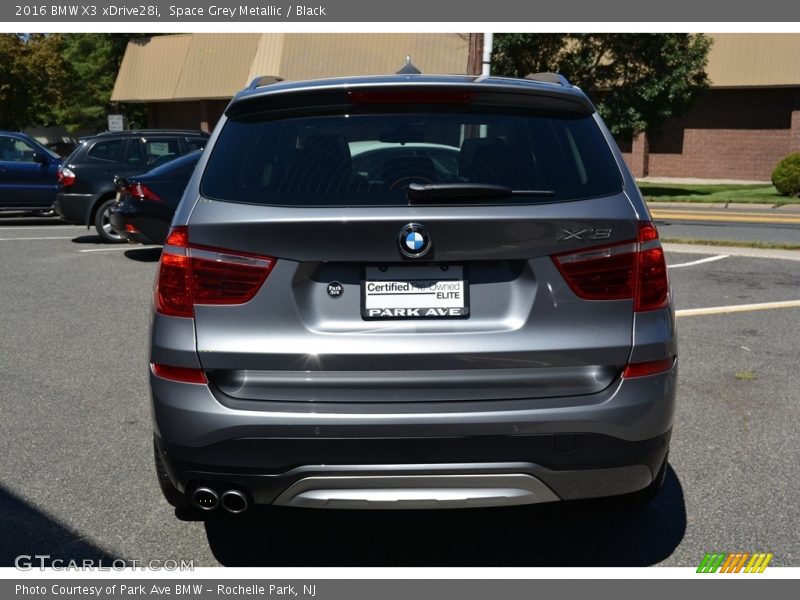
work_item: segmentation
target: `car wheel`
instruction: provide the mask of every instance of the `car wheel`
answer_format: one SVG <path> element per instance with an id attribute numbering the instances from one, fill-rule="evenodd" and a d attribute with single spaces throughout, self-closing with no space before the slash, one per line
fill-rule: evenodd
<path id="1" fill-rule="evenodd" d="M 121 243 L 125 241 L 125 238 L 113 228 L 110 222 L 110 211 L 116 200 L 112 198 L 101 203 L 95 214 L 94 223 L 98 234 L 105 243 Z"/>
<path id="2" fill-rule="evenodd" d="M 154 450 L 154 463 L 159 486 L 164 497 L 171 506 L 182 511 L 193 511 L 195 510 L 191 505 L 185 495 L 178 490 L 172 483 L 165 467 L 161 459 L 158 448 L 154 440 L 153 446 Z"/>

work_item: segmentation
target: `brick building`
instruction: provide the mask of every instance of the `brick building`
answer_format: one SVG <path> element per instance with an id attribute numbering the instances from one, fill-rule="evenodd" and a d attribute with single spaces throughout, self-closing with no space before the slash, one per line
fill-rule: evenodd
<path id="1" fill-rule="evenodd" d="M 775 165 L 790 151 L 800 151 L 800 34 L 714 34 L 707 70 L 712 86 L 687 115 L 668 121 L 657 134 L 641 135 L 632 142 L 620 141 L 620 147 L 635 176 L 722 179 L 753 181 L 769 181 Z"/>

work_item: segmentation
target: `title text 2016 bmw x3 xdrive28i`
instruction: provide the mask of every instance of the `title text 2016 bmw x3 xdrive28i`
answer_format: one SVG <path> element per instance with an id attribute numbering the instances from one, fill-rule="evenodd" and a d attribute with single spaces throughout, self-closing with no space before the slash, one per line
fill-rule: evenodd
<path id="1" fill-rule="evenodd" d="M 617 495 L 652 496 L 663 480 L 673 419 L 677 371 L 675 325 L 663 251 L 640 194 L 613 141 L 587 96 L 562 78 L 548 74 L 536 80 L 409 75 L 253 85 L 233 98 L 185 192 L 163 251 L 154 297 L 151 349 L 151 376 L 157 471 L 167 499 L 175 505 L 240 512 L 252 504 L 332 508 L 414 508 L 512 505 Z"/>

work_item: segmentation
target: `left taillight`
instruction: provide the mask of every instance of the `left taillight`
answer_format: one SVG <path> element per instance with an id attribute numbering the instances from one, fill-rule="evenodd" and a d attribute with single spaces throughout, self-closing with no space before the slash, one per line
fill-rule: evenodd
<path id="1" fill-rule="evenodd" d="M 275 258 L 211 247 L 190 244 L 188 230 L 186 226 L 178 226 L 171 230 L 165 242 L 156 283 L 154 303 L 157 312 L 169 316 L 194 317 L 194 305 L 233 305 L 246 303 L 254 297 L 276 263 Z"/>
<path id="2" fill-rule="evenodd" d="M 76 177 L 72 170 L 62 165 L 60 165 L 57 172 L 57 179 L 59 184 L 63 187 L 69 187 L 75 183 Z"/>

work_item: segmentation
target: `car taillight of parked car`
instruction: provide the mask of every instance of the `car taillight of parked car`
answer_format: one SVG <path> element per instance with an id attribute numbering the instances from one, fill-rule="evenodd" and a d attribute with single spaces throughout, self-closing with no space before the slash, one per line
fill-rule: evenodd
<path id="1" fill-rule="evenodd" d="M 641 312 L 660 309 L 668 305 L 669 284 L 664 256 L 655 225 L 650 222 L 640 222 L 638 232 L 638 239 L 608 246 L 592 248 L 556 255 L 553 260 L 574 293 L 583 299 L 598 300 L 634 299 L 634 311 Z"/>
<path id="2" fill-rule="evenodd" d="M 58 183 L 64 187 L 68 187 L 74 184 L 76 177 L 73 171 L 66 167 L 62 166 L 59 166 L 57 175 Z"/>
<path id="3" fill-rule="evenodd" d="M 258 291 L 276 263 L 274 258 L 203 246 L 189 243 L 188 227 L 178 226 L 171 230 L 165 242 L 161 257 L 159 271 L 156 282 L 154 303 L 156 311 L 160 314 L 193 318 L 195 305 L 229 305 L 244 304 L 253 298 Z"/>
<path id="4" fill-rule="evenodd" d="M 163 202 L 162 198 L 161 198 L 146 185 L 139 183 L 132 183 L 125 186 L 125 191 L 131 196 L 145 200 L 157 202 Z"/>

